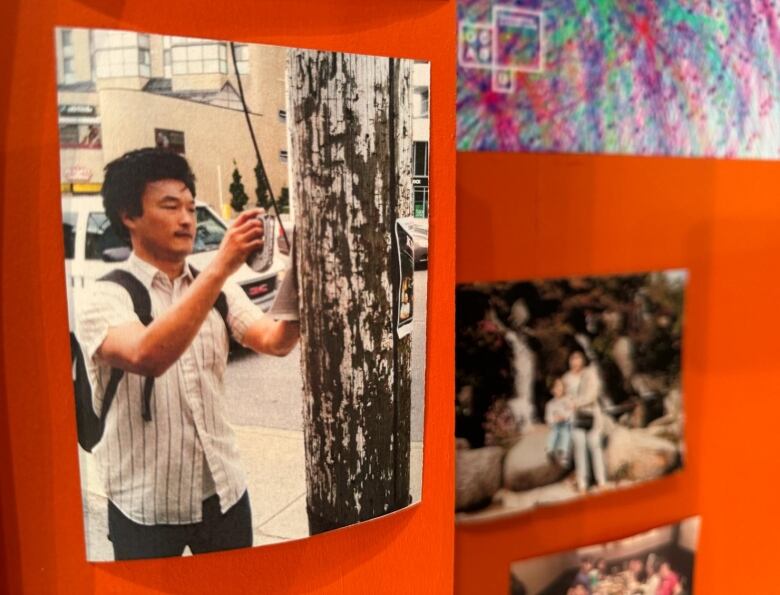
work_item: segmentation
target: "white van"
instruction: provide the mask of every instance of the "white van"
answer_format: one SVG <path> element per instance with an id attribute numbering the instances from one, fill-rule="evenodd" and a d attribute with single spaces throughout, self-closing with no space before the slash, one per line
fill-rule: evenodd
<path id="1" fill-rule="evenodd" d="M 99 278 L 117 266 L 118 262 L 128 257 L 130 251 L 123 249 L 126 245 L 114 231 L 105 213 L 100 195 L 62 196 L 63 231 L 65 246 L 65 261 L 68 297 L 68 308 L 70 328 L 74 328 L 73 300 Z M 202 271 L 214 256 L 228 226 L 215 211 L 205 204 L 196 202 L 197 231 L 192 255 L 187 260 L 196 268 Z M 272 266 L 264 273 L 257 273 L 244 264 L 230 278 L 242 287 L 252 301 L 267 311 L 276 294 L 278 277 L 286 265 L 280 259 L 274 258 Z"/>

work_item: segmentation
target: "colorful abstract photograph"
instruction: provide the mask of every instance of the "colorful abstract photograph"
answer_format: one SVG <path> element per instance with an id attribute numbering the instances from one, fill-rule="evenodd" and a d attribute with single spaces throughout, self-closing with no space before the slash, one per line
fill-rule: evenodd
<path id="1" fill-rule="evenodd" d="M 457 140 L 460 151 L 506 151 L 773 159 L 780 157 L 780 104 L 776 91 L 780 85 L 780 4 L 775 0 L 639 0 L 628 2 L 616 0 L 459 0 Z"/>

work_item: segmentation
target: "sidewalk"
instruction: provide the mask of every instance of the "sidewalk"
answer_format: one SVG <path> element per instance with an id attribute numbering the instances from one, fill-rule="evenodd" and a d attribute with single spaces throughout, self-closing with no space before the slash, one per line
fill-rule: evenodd
<path id="1" fill-rule="evenodd" d="M 237 442 L 248 480 L 253 520 L 254 546 L 271 544 L 308 536 L 308 525 L 306 511 L 306 491 L 303 432 L 297 431 L 263 428 L 255 426 L 234 426 Z M 82 485 L 84 500 L 84 513 L 88 530 L 88 558 L 92 561 L 113 560 L 112 546 L 107 538 L 106 501 L 95 465 L 90 461 L 91 455 L 80 450 L 81 469 L 86 471 L 86 486 Z M 421 500 L 422 464 L 422 442 L 411 442 L 411 487 L 412 500 L 415 504 Z"/>

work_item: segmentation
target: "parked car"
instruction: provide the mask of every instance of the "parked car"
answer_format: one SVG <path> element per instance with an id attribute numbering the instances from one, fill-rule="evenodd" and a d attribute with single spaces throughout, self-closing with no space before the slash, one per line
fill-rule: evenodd
<path id="1" fill-rule="evenodd" d="M 415 270 L 427 269 L 428 265 L 428 219 L 418 218 L 410 220 L 409 228 L 414 242 L 414 266 Z"/>
<path id="2" fill-rule="evenodd" d="M 125 260 L 129 255 L 129 250 L 112 227 L 104 211 L 101 196 L 97 195 L 62 197 L 63 231 L 65 246 L 65 262 L 68 291 L 69 321 L 73 329 L 73 297 L 85 290 L 100 277 L 116 267 L 116 263 Z M 211 207 L 199 201 L 196 205 L 197 231 L 192 255 L 187 260 L 200 271 L 212 260 L 228 226 Z M 278 277 L 284 266 L 275 258 L 272 266 L 264 273 L 257 273 L 244 264 L 229 278 L 239 284 L 251 300 L 265 310 L 269 308 L 276 294 Z"/>

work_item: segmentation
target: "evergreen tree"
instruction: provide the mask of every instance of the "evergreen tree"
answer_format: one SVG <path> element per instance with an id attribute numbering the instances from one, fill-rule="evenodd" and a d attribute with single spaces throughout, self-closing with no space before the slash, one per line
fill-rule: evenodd
<path id="1" fill-rule="evenodd" d="M 289 188 L 285 186 L 281 188 L 278 203 L 279 210 L 281 214 L 290 212 L 290 207 Z"/>
<path id="2" fill-rule="evenodd" d="M 261 166 L 259 162 L 254 169 L 257 185 L 256 190 L 257 206 L 266 210 L 267 211 L 270 205 L 270 192 L 261 171 Z"/>
<path id="3" fill-rule="evenodd" d="M 242 177 L 239 173 L 236 162 L 234 159 L 234 169 L 232 173 L 233 181 L 229 187 L 229 189 L 231 196 L 231 207 L 236 212 L 241 212 L 245 207 L 249 199 L 249 198 L 245 191 L 242 181 Z"/>

